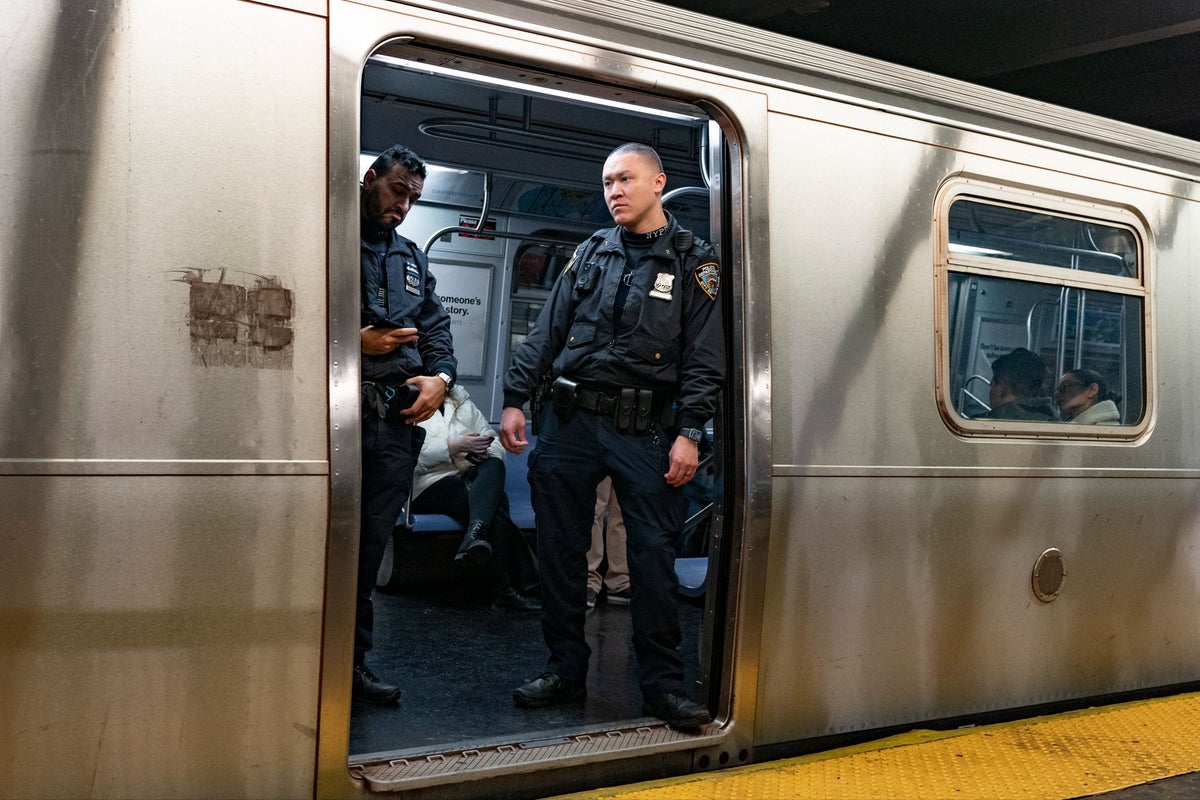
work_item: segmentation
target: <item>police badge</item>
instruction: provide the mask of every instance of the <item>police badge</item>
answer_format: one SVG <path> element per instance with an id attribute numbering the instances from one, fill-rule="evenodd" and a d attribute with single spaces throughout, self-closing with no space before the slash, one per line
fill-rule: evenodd
<path id="1" fill-rule="evenodd" d="M 716 300 L 719 289 L 719 270 L 718 265 L 714 262 L 709 262 L 698 267 L 695 273 L 696 280 L 701 288 L 711 300 Z"/>
<path id="2" fill-rule="evenodd" d="M 421 293 L 420 271 L 418 265 L 410 258 L 405 260 L 405 289 L 409 294 L 419 296 Z"/>
<path id="3" fill-rule="evenodd" d="M 667 300 L 672 300 L 672 288 L 675 275 L 668 273 L 658 273 L 654 283 L 654 287 L 648 294 L 652 297 Z"/>

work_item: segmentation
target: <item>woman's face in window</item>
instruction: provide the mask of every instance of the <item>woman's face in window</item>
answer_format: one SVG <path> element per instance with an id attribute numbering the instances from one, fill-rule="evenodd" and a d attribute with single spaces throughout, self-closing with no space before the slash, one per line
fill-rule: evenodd
<path id="1" fill-rule="evenodd" d="M 1054 393 L 1054 400 L 1064 421 L 1070 420 L 1095 403 L 1100 388 L 1094 383 L 1086 384 L 1073 374 L 1067 373 L 1058 383 Z"/>

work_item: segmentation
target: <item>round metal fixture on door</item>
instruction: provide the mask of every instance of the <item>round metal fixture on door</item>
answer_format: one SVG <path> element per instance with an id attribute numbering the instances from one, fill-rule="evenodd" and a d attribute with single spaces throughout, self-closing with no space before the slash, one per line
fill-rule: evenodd
<path id="1" fill-rule="evenodd" d="M 1057 598 L 1066 575 L 1062 552 L 1056 548 L 1049 548 L 1040 554 L 1035 564 L 1032 575 L 1032 589 L 1038 600 L 1048 603 Z"/>

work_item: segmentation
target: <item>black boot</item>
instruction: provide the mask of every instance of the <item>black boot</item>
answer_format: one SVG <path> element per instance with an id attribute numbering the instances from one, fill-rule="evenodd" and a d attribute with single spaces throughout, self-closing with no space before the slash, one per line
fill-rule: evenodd
<path id="1" fill-rule="evenodd" d="M 377 677 L 363 661 L 354 665 L 353 671 L 352 700 L 381 705 L 389 705 L 399 701 L 402 693 L 400 688 Z"/>
<path id="2" fill-rule="evenodd" d="M 470 524 L 454 559 L 456 563 L 461 565 L 467 562 L 474 564 L 484 564 L 490 559 L 492 552 L 491 544 L 486 540 L 487 526 L 482 520 L 475 520 Z"/>
<path id="3" fill-rule="evenodd" d="M 510 585 L 494 591 L 492 597 L 492 610 L 505 610 L 523 612 L 533 612 L 541 610 L 542 605 L 537 599 L 517 593 Z"/>

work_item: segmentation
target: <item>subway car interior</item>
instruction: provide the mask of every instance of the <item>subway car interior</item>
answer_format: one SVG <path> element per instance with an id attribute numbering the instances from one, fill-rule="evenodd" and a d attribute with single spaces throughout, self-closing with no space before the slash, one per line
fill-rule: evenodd
<path id="1" fill-rule="evenodd" d="M 362 81 L 360 177 L 378 153 L 397 142 L 413 148 L 430 166 L 422 197 L 398 231 L 427 251 L 440 296 L 451 317 L 460 382 L 495 426 L 503 410 L 502 381 L 512 352 L 523 340 L 577 244 L 594 231 L 612 224 L 601 189 L 600 169 L 609 151 L 628 140 L 652 144 L 661 155 L 668 178 L 664 205 L 681 223 L 719 248 L 721 131 L 700 109 L 565 80 L 402 45 L 385 45 L 367 62 Z M 527 748 L 560 741 L 563 735 L 621 729 L 645 722 L 633 669 L 628 606 L 600 600 L 588 614 L 587 633 L 593 652 L 587 705 L 529 710 L 514 708 L 510 692 L 542 671 L 546 656 L 537 613 L 493 610 L 482 574 L 452 563 L 462 532 L 450 518 L 404 512 L 379 575 L 376 603 L 377 643 L 370 660 L 375 671 L 399 683 L 404 691 L 400 709 L 354 703 L 351 722 L 350 764 L 514 744 Z M 690 487 L 690 515 L 677 558 L 689 690 L 700 699 L 711 690 L 715 608 L 705 587 L 719 554 L 711 542 L 721 521 L 720 423 L 710 424 L 701 471 Z M 528 451 L 506 457 L 506 488 L 514 520 L 524 532 L 533 563 L 534 527 L 525 470 Z M 536 574 L 522 587 L 536 592 Z"/>

